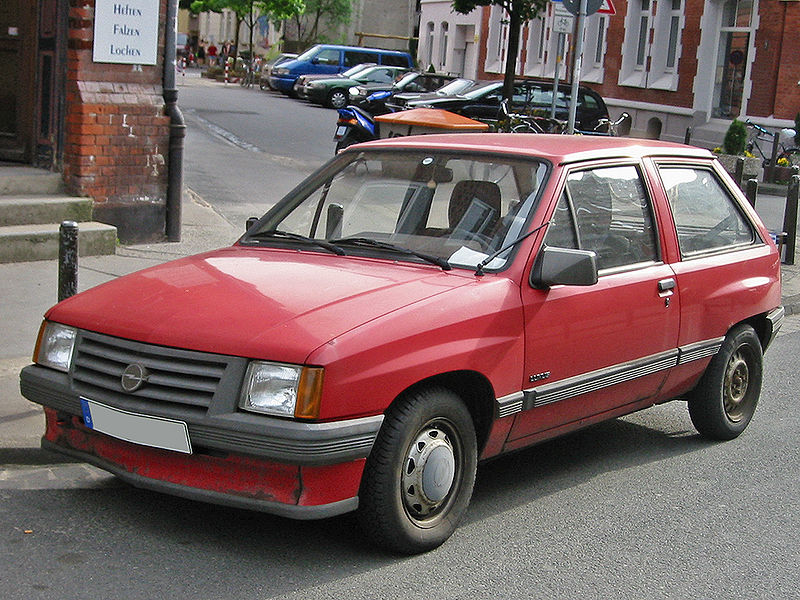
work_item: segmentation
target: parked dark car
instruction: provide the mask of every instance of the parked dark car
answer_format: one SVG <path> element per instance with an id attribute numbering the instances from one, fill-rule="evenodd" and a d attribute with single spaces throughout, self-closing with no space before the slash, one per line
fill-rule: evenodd
<path id="1" fill-rule="evenodd" d="M 475 86 L 487 82 L 476 82 L 475 80 L 463 78 L 457 78 L 445 84 L 441 87 L 431 92 L 421 92 L 405 91 L 401 93 L 395 93 L 386 103 L 389 108 L 394 111 L 403 109 L 408 102 L 423 99 L 429 99 L 460 94 L 462 94 Z"/>
<path id="2" fill-rule="evenodd" d="M 349 79 L 366 69 L 378 65 L 375 63 L 363 63 L 351 67 L 345 71 L 341 73 L 333 75 L 327 74 L 308 74 L 299 76 L 296 80 L 292 90 L 293 94 L 295 98 L 301 98 L 305 99 L 304 88 L 307 83 L 313 80 L 347 78 Z"/>
<path id="3" fill-rule="evenodd" d="M 500 119 L 503 81 L 494 81 L 470 89 L 462 94 L 435 98 L 423 98 L 407 102 L 406 108 L 441 108 L 474 119 L 486 122 L 496 121 Z M 515 83 L 510 109 L 514 112 L 549 116 L 553 95 L 553 85 L 552 81 L 520 80 Z M 580 86 L 576 116 L 576 129 L 586 131 L 594 130 L 600 119 L 608 119 L 608 110 L 601 96 L 589 88 Z M 568 115 L 571 86 L 563 83 L 559 87 L 556 102 L 556 119 L 566 120 Z"/>
<path id="4" fill-rule="evenodd" d="M 419 94 L 431 92 L 454 80 L 455 76 L 437 73 L 414 71 L 405 74 L 391 85 L 383 83 L 371 83 L 358 85 L 350 88 L 349 93 L 349 103 L 369 111 L 373 114 L 381 114 L 388 111 L 385 104 L 389 97 L 384 98 L 377 102 L 373 101 L 368 103 L 366 99 L 376 92 L 387 91 L 393 94 L 400 93 L 415 93 Z"/>
<path id="5" fill-rule="evenodd" d="M 364 70 L 349 78 L 338 77 L 319 79 L 314 79 L 307 81 L 299 95 L 311 102 L 338 109 L 347 105 L 349 100 L 349 89 L 360 84 L 375 83 L 391 84 L 398 76 L 406 72 L 406 68 L 393 66 L 379 65 Z"/>

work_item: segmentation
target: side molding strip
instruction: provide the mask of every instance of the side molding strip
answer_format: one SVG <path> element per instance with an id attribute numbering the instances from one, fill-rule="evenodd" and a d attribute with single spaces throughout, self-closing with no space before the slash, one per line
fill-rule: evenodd
<path id="1" fill-rule="evenodd" d="M 630 381 L 668 369 L 712 356 L 717 353 L 724 340 L 724 336 L 710 340 L 694 343 L 640 359 L 575 376 L 559 381 L 513 393 L 496 399 L 496 418 L 503 418 L 527 410 L 565 400 L 612 386 Z"/>

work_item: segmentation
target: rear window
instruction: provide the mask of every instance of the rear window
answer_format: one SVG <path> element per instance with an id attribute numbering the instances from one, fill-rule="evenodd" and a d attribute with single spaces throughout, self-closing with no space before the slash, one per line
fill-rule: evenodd
<path id="1" fill-rule="evenodd" d="M 391 66 L 408 67 L 409 63 L 408 58 L 402 55 L 392 54 L 386 54 L 381 56 L 381 64 Z"/>
<path id="2" fill-rule="evenodd" d="M 378 54 L 376 53 L 364 51 L 345 51 L 345 68 L 364 63 L 378 63 Z"/>

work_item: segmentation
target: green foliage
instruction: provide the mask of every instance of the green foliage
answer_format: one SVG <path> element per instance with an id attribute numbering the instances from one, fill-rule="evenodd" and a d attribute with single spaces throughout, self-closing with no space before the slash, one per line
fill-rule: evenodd
<path id="1" fill-rule="evenodd" d="M 303 0 L 194 0 L 190 5 L 191 12 L 195 14 L 208 11 L 215 12 L 220 12 L 224 9 L 231 9 L 241 21 L 255 12 L 270 15 L 273 20 L 277 21 L 289 18 L 304 10 L 305 6 Z"/>
<path id="2" fill-rule="evenodd" d="M 503 97 L 509 100 L 513 93 L 513 84 L 516 73 L 516 64 L 519 47 L 519 39 L 523 23 L 532 19 L 545 10 L 549 0 L 452 0 L 452 6 L 454 11 L 461 14 L 468 14 L 479 6 L 489 6 L 493 5 L 503 8 L 508 13 L 509 25 L 506 67 L 504 76 Z"/>
<path id="3" fill-rule="evenodd" d="M 723 147 L 726 154 L 739 155 L 743 155 L 745 151 L 747 140 L 747 133 L 745 124 L 734 118 L 727 131 L 723 143 Z"/>
<path id="4" fill-rule="evenodd" d="M 294 15 L 292 20 L 301 46 L 309 46 L 314 43 L 321 41 L 320 32 L 323 23 L 333 27 L 349 23 L 352 12 L 352 6 L 353 0 L 305 0 L 305 6 L 304 10 Z"/>

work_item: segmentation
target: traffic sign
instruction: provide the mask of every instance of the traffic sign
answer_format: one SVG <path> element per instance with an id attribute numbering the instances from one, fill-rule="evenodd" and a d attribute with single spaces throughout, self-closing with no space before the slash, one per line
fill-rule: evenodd
<path id="1" fill-rule="evenodd" d="M 614 15 L 617 13 L 612 0 L 587 0 L 587 17 L 595 13 Z M 562 3 L 565 8 L 573 15 L 577 15 L 579 10 L 580 0 L 551 0 L 554 2 Z"/>

